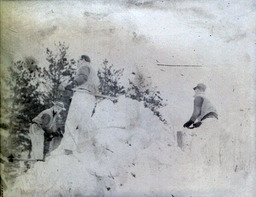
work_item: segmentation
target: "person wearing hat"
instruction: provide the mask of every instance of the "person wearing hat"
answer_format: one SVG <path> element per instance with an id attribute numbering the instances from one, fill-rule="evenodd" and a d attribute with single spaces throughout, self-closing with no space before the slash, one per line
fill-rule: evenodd
<path id="1" fill-rule="evenodd" d="M 229 145 L 226 144 L 232 144 L 232 138 L 230 134 L 222 125 L 218 120 L 218 114 L 216 109 L 213 105 L 205 95 L 206 86 L 200 82 L 196 87 L 193 88 L 195 92 L 194 99 L 194 110 L 192 115 L 189 121 L 184 124 L 184 127 L 189 128 L 197 128 L 196 135 L 195 137 L 192 137 L 190 144 L 190 154 L 200 162 L 209 166 L 218 166 L 222 168 L 232 168 L 232 154 L 230 154 Z M 193 127 L 189 126 L 193 125 Z"/>
<path id="2" fill-rule="evenodd" d="M 45 149 L 45 138 L 48 138 L 48 142 L 49 141 L 49 137 L 62 135 L 61 134 L 58 128 L 58 122 L 57 122 L 60 118 L 60 111 L 65 110 L 64 105 L 62 102 L 53 102 L 54 106 L 50 108 L 43 111 L 37 116 L 33 119 L 29 129 L 29 135 L 31 140 L 32 148 L 30 156 L 31 154 L 31 159 L 38 160 L 44 160 L 45 154 L 44 147 Z"/>
<path id="3" fill-rule="evenodd" d="M 194 110 L 192 115 L 189 121 L 188 121 L 182 126 L 189 129 L 192 124 L 194 126 L 191 128 L 196 128 L 200 126 L 204 120 L 208 119 L 209 118 L 213 118 L 218 119 L 218 115 L 216 109 L 212 104 L 206 97 L 205 95 L 206 85 L 202 84 L 204 83 L 200 83 L 195 87 L 193 88 L 195 92 L 194 99 Z M 196 121 L 197 119 L 197 123 Z"/>

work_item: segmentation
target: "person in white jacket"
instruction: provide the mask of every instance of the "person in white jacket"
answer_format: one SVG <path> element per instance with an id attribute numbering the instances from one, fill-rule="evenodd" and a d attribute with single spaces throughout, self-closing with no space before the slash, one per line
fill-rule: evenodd
<path id="1" fill-rule="evenodd" d="M 91 59 L 86 55 L 82 55 L 78 63 L 78 69 L 76 75 L 73 80 L 71 86 L 74 87 L 74 92 L 68 114 L 65 125 L 65 132 L 59 150 L 64 150 L 64 154 L 71 154 L 74 150 L 79 151 L 78 149 L 81 149 L 82 144 L 86 143 L 86 140 L 90 140 L 93 136 L 93 131 L 96 128 L 94 124 L 91 119 L 92 113 L 95 106 L 96 100 L 95 96 L 98 92 L 98 86 L 99 82 L 96 73 L 91 65 Z"/>

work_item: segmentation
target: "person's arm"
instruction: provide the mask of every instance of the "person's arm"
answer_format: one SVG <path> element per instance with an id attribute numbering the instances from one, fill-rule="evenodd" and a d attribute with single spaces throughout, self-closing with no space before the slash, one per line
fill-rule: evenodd
<path id="1" fill-rule="evenodd" d="M 189 121 L 184 124 L 183 127 L 187 127 L 187 128 L 194 123 L 199 116 L 200 116 L 201 112 L 202 102 L 203 104 L 203 98 L 201 97 L 196 97 L 194 100 L 194 108 L 193 113 Z"/>
<path id="2" fill-rule="evenodd" d="M 87 66 L 82 66 L 77 72 L 77 73 L 74 77 L 73 81 L 69 81 L 68 84 L 65 80 L 61 85 L 60 83 L 59 90 L 65 91 L 66 90 L 71 90 L 75 87 L 81 85 L 87 81 L 90 73 L 90 68 Z"/>
<path id="3" fill-rule="evenodd" d="M 203 101 L 203 98 L 198 96 L 198 97 L 195 98 L 194 103 L 194 108 L 193 113 L 190 119 L 191 121 L 195 122 L 198 117 L 199 117 L 201 113 L 201 109 Z"/>
<path id="4" fill-rule="evenodd" d="M 62 116 L 59 114 L 58 114 L 55 120 L 56 122 L 55 121 L 56 128 L 55 126 L 54 136 L 63 136 L 63 133 L 62 129 L 64 129 L 64 126 L 65 122 L 63 120 Z"/>
<path id="5" fill-rule="evenodd" d="M 57 127 L 57 124 L 55 128 L 55 126 L 50 128 L 46 128 L 46 125 L 48 125 L 51 119 L 50 115 L 48 114 L 43 114 L 42 118 L 41 119 L 41 124 L 40 124 L 42 128 L 45 132 L 45 136 L 47 136 L 47 139 L 50 140 L 54 137 L 59 136 L 63 135 L 62 134 L 56 127 Z M 54 120 L 57 121 L 57 118 Z M 58 122 L 54 123 L 55 124 Z"/>
<path id="6" fill-rule="evenodd" d="M 41 123 L 40 124 L 43 129 L 47 132 L 46 129 L 47 131 L 46 126 L 47 125 L 48 125 L 51 119 L 50 115 L 45 113 L 45 114 L 42 115 L 41 119 Z"/>
<path id="7" fill-rule="evenodd" d="M 87 81 L 90 73 L 90 68 L 88 66 L 84 66 L 79 69 L 77 74 L 74 78 L 74 86 L 81 85 Z"/>

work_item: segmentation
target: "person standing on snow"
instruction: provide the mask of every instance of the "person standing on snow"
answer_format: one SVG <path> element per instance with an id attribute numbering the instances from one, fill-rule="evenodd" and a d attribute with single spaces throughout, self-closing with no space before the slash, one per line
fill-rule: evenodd
<path id="1" fill-rule="evenodd" d="M 42 161 L 44 160 L 45 154 L 44 156 L 45 141 L 45 137 L 49 136 L 51 135 L 56 136 L 60 135 L 57 124 L 58 117 L 60 116 L 60 111 L 65 110 L 64 105 L 62 102 L 55 102 L 53 107 L 50 108 L 43 111 L 37 116 L 32 120 L 32 123 L 29 129 L 29 135 L 31 140 L 32 146 L 31 155 L 31 159 Z"/>
<path id="2" fill-rule="evenodd" d="M 90 58 L 86 55 L 82 55 L 78 62 L 78 69 L 73 81 L 63 88 L 75 87 L 74 92 L 65 125 L 65 132 L 60 146 L 57 150 L 64 150 L 64 154 L 72 154 L 74 150 L 77 150 L 82 148 L 80 145 L 84 144 L 86 141 L 91 139 L 93 135 L 93 131 L 95 127 L 91 120 L 92 113 L 96 102 L 95 94 L 96 96 L 98 92 L 98 78 L 95 72 L 92 67 Z"/>
<path id="3" fill-rule="evenodd" d="M 209 118 L 213 118 L 218 119 L 218 115 L 216 109 L 209 100 L 205 97 L 205 93 L 206 87 L 204 84 L 200 83 L 195 87 L 193 88 L 195 92 L 194 98 L 194 110 L 192 115 L 189 121 L 184 124 L 183 127 L 188 128 L 193 124 L 194 128 L 196 128 L 200 126 L 204 120 L 208 119 Z M 195 123 L 196 119 L 198 121 Z"/>

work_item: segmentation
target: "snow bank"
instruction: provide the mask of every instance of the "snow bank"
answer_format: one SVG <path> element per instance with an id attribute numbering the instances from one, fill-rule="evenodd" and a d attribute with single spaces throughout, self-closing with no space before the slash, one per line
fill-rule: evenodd
<path id="1" fill-rule="evenodd" d="M 187 194 L 190 195 L 199 191 L 204 195 L 210 195 L 217 187 L 220 195 L 234 195 L 234 187 L 231 191 L 232 181 L 229 188 L 225 185 L 222 192 L 221 190 L 223 181 L 227 184 L 228 180 L 238 181 L 243 174 L 234 174 L 234 177 L 230 177 L 230 172 L 222 169 L 218 162 L 211 164 L 203 161 L 208 152 L 200 152 L 214 136 L 208 136 L 206 128 L 198 129 L 196 138 L 189 130 L 184 137 L 184 150 L 178 147 L 175 140 L 176 132 L 172 131 L 163 124 L 149 109 L 145 109 L 142 103 L 121 96 L 117 104 L 113 104 L 111 101 L 105 100 L 99 103 L 94 114 L 93 119 L 97 124 L 96 137 L 83 146 L 83 153 L 76 152 L 72 155 L 53 155 L 48 157 L 45 162 L 38 162 L 25 174 L 17 178 L 16 182 L 12 189 L 6 192 L 5 196 L 86 196 L 141 196 L 146 195 L 150 196 L 183 195 Z M 201 138 L 205 140 L 205 143 L 200 142 L 200 147 L 197 146 L 198 142 L 196 140 L 202 141 Z M 200 153 L 203 157 L 194 157 Z M 187 191 L 182 190 L 185 187 Z M 229 173 L 229 177 L 225 176 Z"/>

